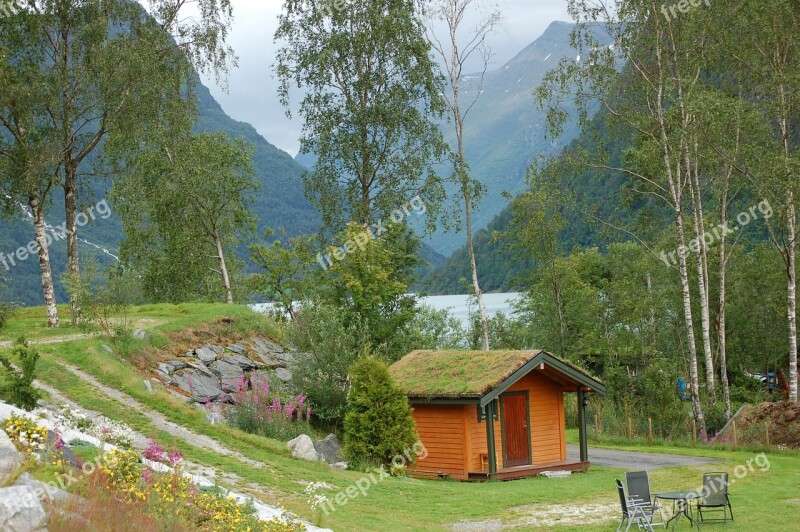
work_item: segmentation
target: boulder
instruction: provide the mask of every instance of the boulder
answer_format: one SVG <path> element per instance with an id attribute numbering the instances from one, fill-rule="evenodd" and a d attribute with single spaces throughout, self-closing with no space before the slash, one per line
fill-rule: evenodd
<path id="1" fill-rule="evenodd" d="M 269 369 L 273 369 L 285 366 L 285 362 L 278 359 L 275 355 L 268 353 L 264 354 L 256 353 L 258 357 L 262 360 L 263 366 Z"/>
<path id="2" fill-rule="evenodd" d="M 292 456 L 299 459 L 310 461 L 319 461 L 322 459 L 315 449 L 313 441 L 307 434 L 302 434 L 299 436 L 291 440 L 286 444 Z"/>
<path id="3" fill-rule="evenodd" d="M 243 369 L 238 365 L 228 362 L 224 359 L 213 362 L 210 366 L 211 371 L 220 379 L 222 390 L 230 392 L 235 390 L 238 382 L 240 383 L 244 374 Z"/>
<path id="4" fill-rule="evenodd" d="M 213 351 L 218 355 L 224 353 L 225 349 L 223 346 L 217 345 L 208 345 L 207 347 Z"/>
<path id="5" fill-rule="evenodd" d="M 23 458 L 9 438 L 3 430 L 0 430 L 0 483 L 15 470 L 19 466 L 22 464 Z"/>
<path id="6" fill-rule="evenodd" d="M 145 331 L 141 329 L 135 329 L 132 334 L 135 339 L 146 341 L 150 339 L 150 334 Z"/>
<path id="7" fill-rule="evenodd" d="M 276 378 L 283 382 L 290 382 L 293 378 L 293 373 L 287 369 L 283 368 L 277 368 L 274 373 Z"/>
<path id="8" fill-rule="evenodd" d="M 284 352 L 280 353 L 276 353 L 275 356 L 279 361 L 283 363 L 284 367 L 288 367 L 293 365 L 295 361 L 295 357 L 294 353 L 290 352 Z"/>
<path id="9" fill-rule="evenodd" d="M 256 337 L 252 337 L 251 341 L 254 346 L 254 348 L 257 352 L 261 351 L 265 351 L 267 353 L 283 353 L 285 348 L 273 342 Z"/>
<path id="10" fill-rule="evenodd" d="M 223 391 L 220 386 L 216 378 L 196 370 L 190 369 L 186 369 L 182 374 L 174 376 L 174 381 L 177 387 L 190 394 L 193 401 L 203 403 L 207 401 L 214 401 L 218 399 L 223 395 Z"/>
<path id="11" fill-rule="evenodd" d="M 340 463 L 342 459 L 340 453 L 341 447 L 335 434 L 330 434 L 324 439 L 316 442 L 315 449 L 322 459 L 330 464 Z"/>
<path id="12" fill-rule="evenodd" d="M 188 362 L 187 367 L 197 371 L 213 379 L 215 376 L 207 366 L 202 363 L 198 362 Z"/>
<path id="13" fill-rule="evenodd" d="M 171 375 L 180 370 L 188 367 L 188 363 L 178 360 L 170 361 L 158 364 L 158 369 L 163 373 L 167 375 Z"/>
<path id="14" fill-rule="evenodd" d="M 8 487 L 0 489 L 0 530 L 7 532 L 28 532 L 46 530 L 48 518 L 35 489 L 30 486 L 24 485 Z"/>
<path id="15" fill-rule="evenodd" d="M 149 393 L 152 393 L 153 391 L 152 383 L 149 380 L 145 379 L 144 381 L 143 379 L 143 384 Z"/>
<path id="16" fill-rule="evenodd" d="M 239 366 L 242 370 L 251 370 L 256 369 L 261 365 L 256 362 L 252 360 L 245 356 L 238 354 L 230 354 L 222 357 L 220 361 Z"/>
<path id="17" fill-rule="evenodd" d="M 195 350 L 194 352 L 197 357 L 200 361 L 206 365 L 216 360 L 217 354 L 208 346 L 204 346 L 200 348 Z"/>
<path id="18" fill-rule="evenodd" d="M 226 349 L 234 353 L 243 355 L 247 352 L 245 348 L 238 344 L 232 344 L 226 347 L 228 348 Z"/>
<path id="19" fill-rule="evenodd" d="M 15 486 L 28 486 L 32 488 L 40 501 L 47 501 L 57 503 L 61 503 L 69 501 L 74 496 L 68 492 L 52 484 L 46 484 L 35 479 L 31 474 L 26 472 L 16 481 Z"/>
<path id="20" fill-rule="evenodd" d="M 330 465 L 332 469 L 342 470 L 346 470 L 348 467 L 348 463 L 346 462 L 338 462 Z"/>
<path id="21" fill-rule="evenodd" d="M 113 354 L 113 351 L 111 347 L 106 344 L 102 344 L 101 347 L 102 349 L 108 353 Z"/>

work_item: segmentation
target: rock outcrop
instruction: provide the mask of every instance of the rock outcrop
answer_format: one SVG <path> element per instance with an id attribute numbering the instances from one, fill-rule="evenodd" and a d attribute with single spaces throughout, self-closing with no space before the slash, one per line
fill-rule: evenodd
<path id="1" fill-rule="evenodd" d="M 177 388 L 193 400 L 200 403 L 230 401 L 230 394 L 235 391 L 238 383 L 242 382 L 250 371 L 267 371 L 280 383 L 289 383 L 293 377 L 292 369 L 296 360 L 302 354 L 289 351 L 272 341 L 255 337 L 225 346 L 213 344 L 208 344 L 191 350 L 179 357 L 161 362 L 155 372 L 159 381 L 163 384 Z"/>

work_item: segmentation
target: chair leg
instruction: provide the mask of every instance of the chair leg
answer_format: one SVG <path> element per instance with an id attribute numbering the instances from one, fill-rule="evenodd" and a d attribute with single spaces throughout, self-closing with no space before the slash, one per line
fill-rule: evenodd
<path id="1" fill-rule="evenodd" d="M 617 528 L 617 532 L 620 532 L 624 523 L 625 523 L 626 518 L 627 517 L 623 516 Z"/>
<path id="2" fill-rule="evenodd" d="M 734 519 L 733 514 L 732 507 L 729 502 L 728 504 L 728 508 L 730 512 L 731 521 L 735 520 Z"/>

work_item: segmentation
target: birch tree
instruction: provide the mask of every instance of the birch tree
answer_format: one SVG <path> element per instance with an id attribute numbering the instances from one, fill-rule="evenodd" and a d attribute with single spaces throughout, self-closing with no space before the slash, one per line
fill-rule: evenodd
<path id="1" fill-rule="evenodd" d="M 382 218 L 388 220 L 390 213 L 412 197 L 419 195 L 428 207 L 428 226 L 431 230 L 444 199 L 444 190 L 433 166 L 448 154 L 437 123 L 444 113 L 441 78 L 433 61 L 415 0 L 354 0 L 346 2 L 342 9 L 333 9 L 327 0 L 285 0 L 275 37 L 281 46 L 277 54 L 276 69 L 280 83 L 279 96 L 288 112 L 292 87 L 304 88 L 305 93 L 299 104 L 299 114 L 303 122 L 301 152 L 317 155 L 316 165 L 304 178 L 307 198 L 321 211 L 324 225 L 335 234 L 344 230 L 349 219 L 370 226 Z"/>
<path id="2" fill-rule="evenodd" d="M 428 9 L 428 22 L 427 37 L 433 49 L 442 62 L 451 93 L 445 97 L 452 118 L 456 136 L 455 165 L 452 180 L 458 186 L 464 210 L 464 228 L 466 232 L 466 243 L 472 278 L 472 289 L 476 297 L 479 310 L 484 350 L 489 350 L 488 319 L 479 280 L 478 269 L 473 243 L 473 209 L 478 205 L 483 189 L 482 184 L 470 176 L 464 148 L 464 128 L 467 117 L 483 92 L 484 80 L 491 58 L 491 52 L 486 43 L 487 38 L 494 32 L 502 20 L 501 12 L 482 0 L 431 0 Z M 474 61 L 479 72 L 478 78 L 471 77 L 465 82 L 465 68 L 472 66 Z M 480 19 L 466 29 L 465 17 L 476 14 Z M 435 27 L 441 24 L 446 28 L 445 36 L 440 38 Z M 461 89 L 468 89 L 464 93 L 476 95 L 462 101 Z"/>
<path id="3" fill-rule="evenodd" d="M 29 73 L 50 87 L 37 108 L 40 112 L 33 122 L 37 135 L 49 135 L 49 143 L 57 146 L 61 156 L 51 170 L 64 193 L 68 272 L 76 276 L 79 270 L 78 229 L 76 218 L 78 210 L 77 192 L 84 178 L 110 174 L 111 170 L 98 163 L 97 152 L 111 136 L 132 138 L 146 134 L 149 127 L 158 125 L 165 102 L 184 99 L 194 80 L 192 66 L 204 71 L 222 73 L 233 58 L 232 51 L 225 43 L 232 15 L 230 0 L 198 0 L 199 17 L 185 17 L 186 0 L 152 0 L 145 2 L 148 12 L 138 3 L 101 0 L 20 0 L 18 12 L 4 19 L 3 24 L 23 23 L 33 39 L 8 43 L 12 46 L 28 46 L 27 52 L 39 56 L 38 69 Z M 72 325 L 78 324 L 78 302 L 72 297 Z M 187 99 L 186 111 L 191 112 L 191 100 Z"/>
<path id="4" fill-rule="evenodd" d="M 691 127 L 693 118 L 688 110 L 688 103 L 699 82 L 700 68 L 696 58 L 703 58 L 703 12 L 699 9 L 687 14 L 679 25 L 661 14 L 662 3 L 654 0 L 622 0 L 614 2 L 586 0 L 573 0 L 568 3 L 571 16 L 579 22 L 572 41 L 580 48 L 582 60 L 562 59 L 558 68 L 547 75 L 537 93 L 542 104 L 549 107 L 548 121 L 553 137 L 559 133 L 568 113 L 562 102 L 573 100 L 578 106 L 578 118 L 585 127 L 597 103 L 609 115 L 609 124 L 624 134 L 633 132 L 634 143 L 617 166 L 598 159 L 586 161 L 590 166 L 618 171 L 630 178 L 636 191 L 659 201 L 671 211 L 676 251 L 672 253 L 682 294 L 692 412 L 704 436 L 705 418 L 701 403 L 696 338 L 687 253 L 687 220 L 685 192 L 691 182 L 693 165 Z M 593 34 L 599 23 L 613 39 L 613 46 L 601 46 Z"/>

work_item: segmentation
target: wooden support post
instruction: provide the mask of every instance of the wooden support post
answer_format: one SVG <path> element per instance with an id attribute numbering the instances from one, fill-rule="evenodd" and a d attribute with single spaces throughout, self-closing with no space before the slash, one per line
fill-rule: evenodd
<path id="1" fill-rule="evenodd" d="M 648 417 L 648 442 L 652 444 L 653 438 L 652 423 L 652 419 Z"/>
<path id="2" fill-rule="evenodd" d="M 579 387 L 577 391 L 578 411 L 579 438 L 580 450 L 580 459 L 583 463 L 588 461 L 588 450 L 587 433 L 585 409 L 586 396 L 584 390 Z"/>
<path id="3" fill-rule="evenodd" d="M 494 419 L 495 415 L 494 411 L 495 407 L 495 401 L 492 401 L 485 406 L 486 421 L 487 443 L 488 456 L 489 476 L 494 475 L 497 471 L 496 449 L 495 442 Z"/>
<path id="4" fill-rule="evenodd" d="M 692 437 L 693 447 L 697 447 L 697 424 L 696 419 L 692 418 Z"/>
<path id="5" fill-rule="evenodd" d="M 769 422 L 765 420 L 764 424 L 765 428 L 765 434 L 766 444 L 767 448 L 770 448 L 770 439 L 769 426 Z"/>
<path id="6" fill-rule="evenodd" d="M 633 440 L 633 438 L 632 419 L 629 416 L 627 419 L 627 432 L 628 440 L 631 441 Z"/>
<path id="7" fill-rule="evenodd" d="M 733 449 L 736 450 L 738 444 L 737 437 L 736 424 L 734 419 L 731 423 L 732 432 L 733 438 Z"/>

